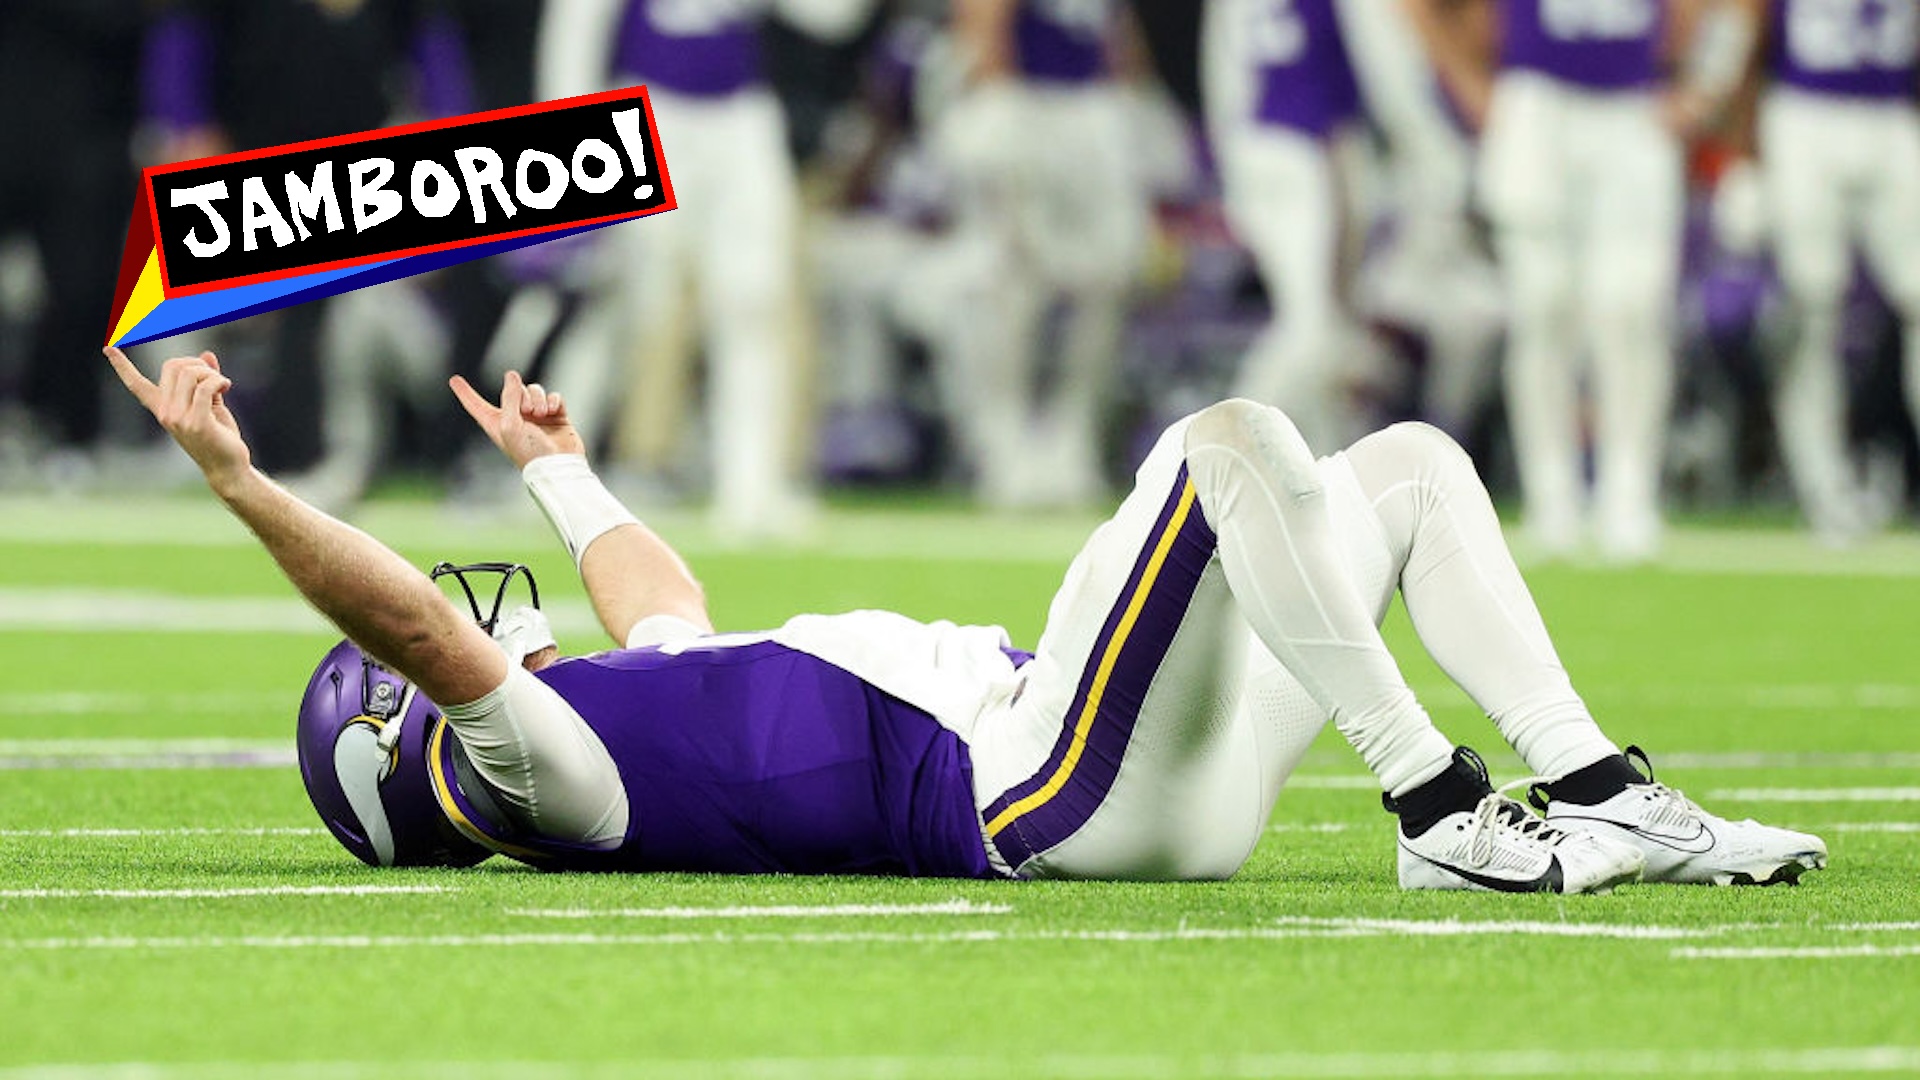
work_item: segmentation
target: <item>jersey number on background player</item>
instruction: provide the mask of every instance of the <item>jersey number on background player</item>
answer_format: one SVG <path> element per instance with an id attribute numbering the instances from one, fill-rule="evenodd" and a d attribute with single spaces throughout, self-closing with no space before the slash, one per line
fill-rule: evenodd
<path id="1" fill-rule="evenodd" d="M 1539 0 L 1541 24 L 1550 36 L 1561 41 L 1612 41 L 1637 39 L 1652 33 L 1658 23 L 1659 7 L 1657 0 Z"/>
<path id="2" fill-rule="evenodd" d="M 1255 0 L 1249 7 L 1250 26 L 1249 38 L 1252 44 L 1252 58 L 1261 65 L 1271 67 L 1287 67 L 1297 62 L 1304 56 L 1307 46 L 1307 30 L 1303 17 L 1296 9 L 1294 0 Z"/>
<path id="3" fill-rule="evenodd" d="M 1788 53 L 1795 65 L 1809 72 L 1846 72 L 1873 68 L 1900 69 L 1912 63 L 1920 40 L 1920 8 L 1914 0 L 1792 0 L 1787 6 L 1785 34 Z"/>
<path id="4" fill-rule="evenodd" d="M 677 37 L 698 37 L 713 36 L 749 19 L 752 13 L 749 0 L 652 0 L 647 9 L 649 20 L 662 35 Z"/>
<path id="5" fill-rule="evenodd" d="M 1105 33 L 1109 15 L 1109 0 L 1035 0 L 1035 7 L 1040 15 L 1047 21 L 1091 38 L 1099 38 Z"/>

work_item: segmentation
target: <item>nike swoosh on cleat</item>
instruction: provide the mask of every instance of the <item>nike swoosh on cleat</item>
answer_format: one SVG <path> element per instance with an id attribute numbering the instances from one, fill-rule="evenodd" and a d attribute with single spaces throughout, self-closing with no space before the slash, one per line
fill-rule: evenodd
<path id="1" fill-rule="evenodd" d="M 1545 892 L 1560 893 L 1564 891 L 1564 873 L 1557 855 L 1551 857 L 1549 867 L 1540 875 L 1530 879 L 1508 879 L 1478 874 L 1462 868 L 1433 860 L 1416 852 L 1411 852 L 1417 857 L 1464 879 L 1494 891 L 1507 892 Z"/>
<path id="2" fill-rule="evenodd" d="M 1696 855 L 1710 852 L 1718 841 L 1714 834 L 1702 821 L 1698 833 L 1689 837 L 1680 837 L 1653 831 L 1642 827 L 1625 825 L 1610 819 L 1569 814 L 1564 814 L 1551 820 L 1557 825 L 1563 822 L 1594 822 L 1606 824 L 1623 830 L 1645 840 L 1682 853 Z"/>

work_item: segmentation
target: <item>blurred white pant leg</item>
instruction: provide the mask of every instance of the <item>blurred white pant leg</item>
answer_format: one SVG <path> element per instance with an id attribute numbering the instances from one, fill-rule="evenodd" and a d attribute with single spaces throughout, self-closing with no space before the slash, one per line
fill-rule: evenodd
<path id="1" fill-rule="evenodd" d="M 1903 373 L 1908 416 L 1920 426 L 1920 107 L 1908 100 L 1872 105 L 1870 112 L 1875 144 L 1874 168 L 1864 193 L 1862 247 L 1880 287 L 1901 316 L 1904 334 Z"/>
<path id="2" fill-rule="evenodd" d="M 1310 446 L 1331 450 L 1343 436 L 1335 396 L 1341 316 L 1336 282 L 1340 213 L 1334 162 L 1325 143 L 1288 128 L 1249 124 L 1232 127 L 1222 151 L 1226 208 L 1230 223 L 1253 256 L 1271 300 L 1271 320 L 1244 358 L 1234 391 L 1239 395 L 1281 408 L 1297 421 Z"/>
<path id="3" fill-rule="evenodd" d="M 708 363 L 708 428 L 712 443 L 715 521 L 733 536 L 754 536 L 787 531 L 804 501 L 794 484 L 790 442 L 796 386 L 790 321 L 795 297 L 795 183 L 777 103 L 763 90 L 707 99 L 656 90 L 651 97 L 663 146 L 668 147 L 678 207 L 672 212 L 610 229 L 608 286 L 582 306 L 574 325 L 556 344 L 551 385 L 568 393 L 577 424 L 591 446 L 604 434 L 616 408 L 627 408 L 626 430 L 670 424 L 686 409 L 684 372 L 664 369 L 690 360 L 683 339 L 688 281 L 694 284 Z M 624 449 L 640 459 L 666 455 L 659 437 L 640 430 Z M 672 402 L 626 400 L 630 390 L 674 397 Z"/>
<path id="4" fill-rule="evenodd" d="M 1050 608 L 1047 628 L 1021 694 L 976 727 L 972 759 L 989 834 L 1016 833 L 1000 850 L 1036 853 L 1023 869 L 1030 876 L 1219 877 L 1232 872 L 1256 843 L 1275 796 L 1331 712 L 1389 788 L 1401 792 L 1444 769 L 1452 749 L 1416 706 L 1373 624 L 1392 594 L 1388 549 L 1350 471 L 1337 459 L 1314 462 L 1283 414 L 1243 400 L 1216 406 L 1168 429 L 1137 475 L 1134 491 L 1077 556 Z M 1165 651 L 1143 694 L 1111 782 L 1094 808 L 1064 839 L 1044 817 L 1049 801 L 1081 778 L 1039 786 L 1070 746 L 1061 733 L 1083 687 L 1138 676 L 1127 628 L 1158 637 Z M 1090 725 L 1073 759 L 1113 765 L 1113 737 Z M 1215 556 L 1189 545 L 1196 524 L 1181 513 L 1204 513 L 1199 530 L 1223 529 Z M 1166 578 L 1184 583 L 1177 632 L 1167 634 Z M 1176 501 L 1182 456 L 1190 469 L 1187 500 Z M 1247 618 L 1262 626 L 1256 643 Z"/>
<path id="5" fill-rule="evenodd" d="M 1841 354 L 1842 314 L 1845 294 L 1852 272 L 1851 240 L 1857 226 L 1845 192 L 1857 180 L 1848 161 L 1874 149 L 1850 145 L 1862 132 L 1836 124 L 1832 101 L 1778 87 L 1761 104 L 1759 137 L 1772 226 L 1776 265 L 1792 306 L 1793 338 L 1780 366 L 1773 397 L 1782 455 L 1803 510 L 1818 535 L 1841 542 L 1859 531 L 1856 483 L 1848 452 L 1846 381 Z"/>
<path id="6" fill-rule="evenodd" d="M 1049 209 L 1029 222 L 1028 251 L 1053 279 L 1066 305 L 1060 343 L 1059 377 L 1046 416 L 1061 477 L 1056 499 L 1071 505 L 1103 496 L 1105 487 L 1098 450 L 1101 419 L 1118 378 L 1122 334 L 1148 231 L 1148 204 L 1141 167 L 1133 162 L 1129 104 L 1117 83 L 1105 82 L 1042 96 L 1048 111 L 1055 114 L 1043 176 L 1050 191 L 1044 198 Z"/>
<path id="7" fill-rule="evenodd" d="M 1600 731 L 1557 655 L 1542 618 L 1504 540 L 1497 514 L 1471 459 L 1448 435 L 1426 424 L 1398 424 L 1361 439 L 1333 460 L 1352 475 L 1385 544 L 1389 599 L 1396 584 L 1423 645 L 1450 678 L 1468 692 L 1534 772 L 1555 778 L 1619 751 Z"/>
<path id="8" fill-rule="evenodd" d="M 1664 125 L 1652 94 L 1595 95 L 1581 101 L 1581 166 L 1588 192 L 1579 248 L 1586 253 L 1585 324 L 1591 351 L 1595 420 L 1595 520 L 1603 556 L 1630 561 L 1650 557 L 1657 551 L 1662 533 L 1661 479 L 1676 363 L 1672 341 L 1684 213 L 1684 175 L 1680 145 Z"/>
<path id="9" fill-rule="evenodd" d="M 1497 84 L 1484 138 L 1481 165 L 1481 196 L 1495 228 L 1496 247 L 1508 289 L 1511 322 L 1505 368 L 1506 398 L 1525 504 L 1525 518 L 1532 540 L 1546 554 L 1566 554 L 1580 542 L 1584 509 L 1578 375 L 1583 361 L 1577 298 L 1577 255 L 1572 246 L 1574 184 L 1565 149 L 1567 115 L 1562 90 L 1541 76 L 1509 72 Z"/>

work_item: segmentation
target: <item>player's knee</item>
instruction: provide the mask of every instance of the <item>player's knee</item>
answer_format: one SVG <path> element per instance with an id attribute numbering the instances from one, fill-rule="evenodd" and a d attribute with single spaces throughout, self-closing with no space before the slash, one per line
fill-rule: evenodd
<path id="1" fill-rule="evenodd" d="M 1481 482 L 1472 458 L 1453 437 L 1438 427 L 1422 422 L 1400 422 L 1364 437 L 1346 452 L 1358 469 L 1364 467 L 1370 477 L 1386 481 L 1385 473 L 1400 480 L 1422 479 L 1439 480 L 1449 485 Z"/>
<path id="2" fill-rule="evenodd" d="M 1272 470 L 1284 488 L 1297 500 L 1320 493 L 1321 481 L 1313 455 L 1293 422 L 1281 410 L 1242 398 L 1232 398 L 1211 405 L 1190 416 L 1185 436 L 1185 450 L 1197 484 L 1206 480 L 1194 459 L 1210 448 L 1231 451 L 1231 458 L 1253 462 L 1257 467 Z"/>

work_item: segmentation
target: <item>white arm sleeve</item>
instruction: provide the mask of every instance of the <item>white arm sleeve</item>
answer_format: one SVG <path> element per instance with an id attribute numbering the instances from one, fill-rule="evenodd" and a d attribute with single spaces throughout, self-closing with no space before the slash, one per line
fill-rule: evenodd
<path id="1" fill-rule="evenodd" d="M 546 0 L 536 39 L 534 80 L 536 100 L 543 101 L 601 91 L 610 85 L 614 40 L 626 5 L 624 0 Z"/>
<path id="2" fill-rule="evenodd" d="M 443 712 L 471 763 L 502 800 L 544 838 L 613 847 L 626 836 L 630 806 L 616 766 L 602 742 L 573 707 L 559 693 L 516 665 L 501 686 L 475 702 L 444 707 Z"/>
<path id="3" fill-rule="evenodd" d="M 1439 185 L 1465 185 L 1469 166 L 1464 147 L 1443 106 L 1435 70 L 1399 0 L 1336 0 L 1336 12 L 1366 109 L 1409 169 Z"/>

